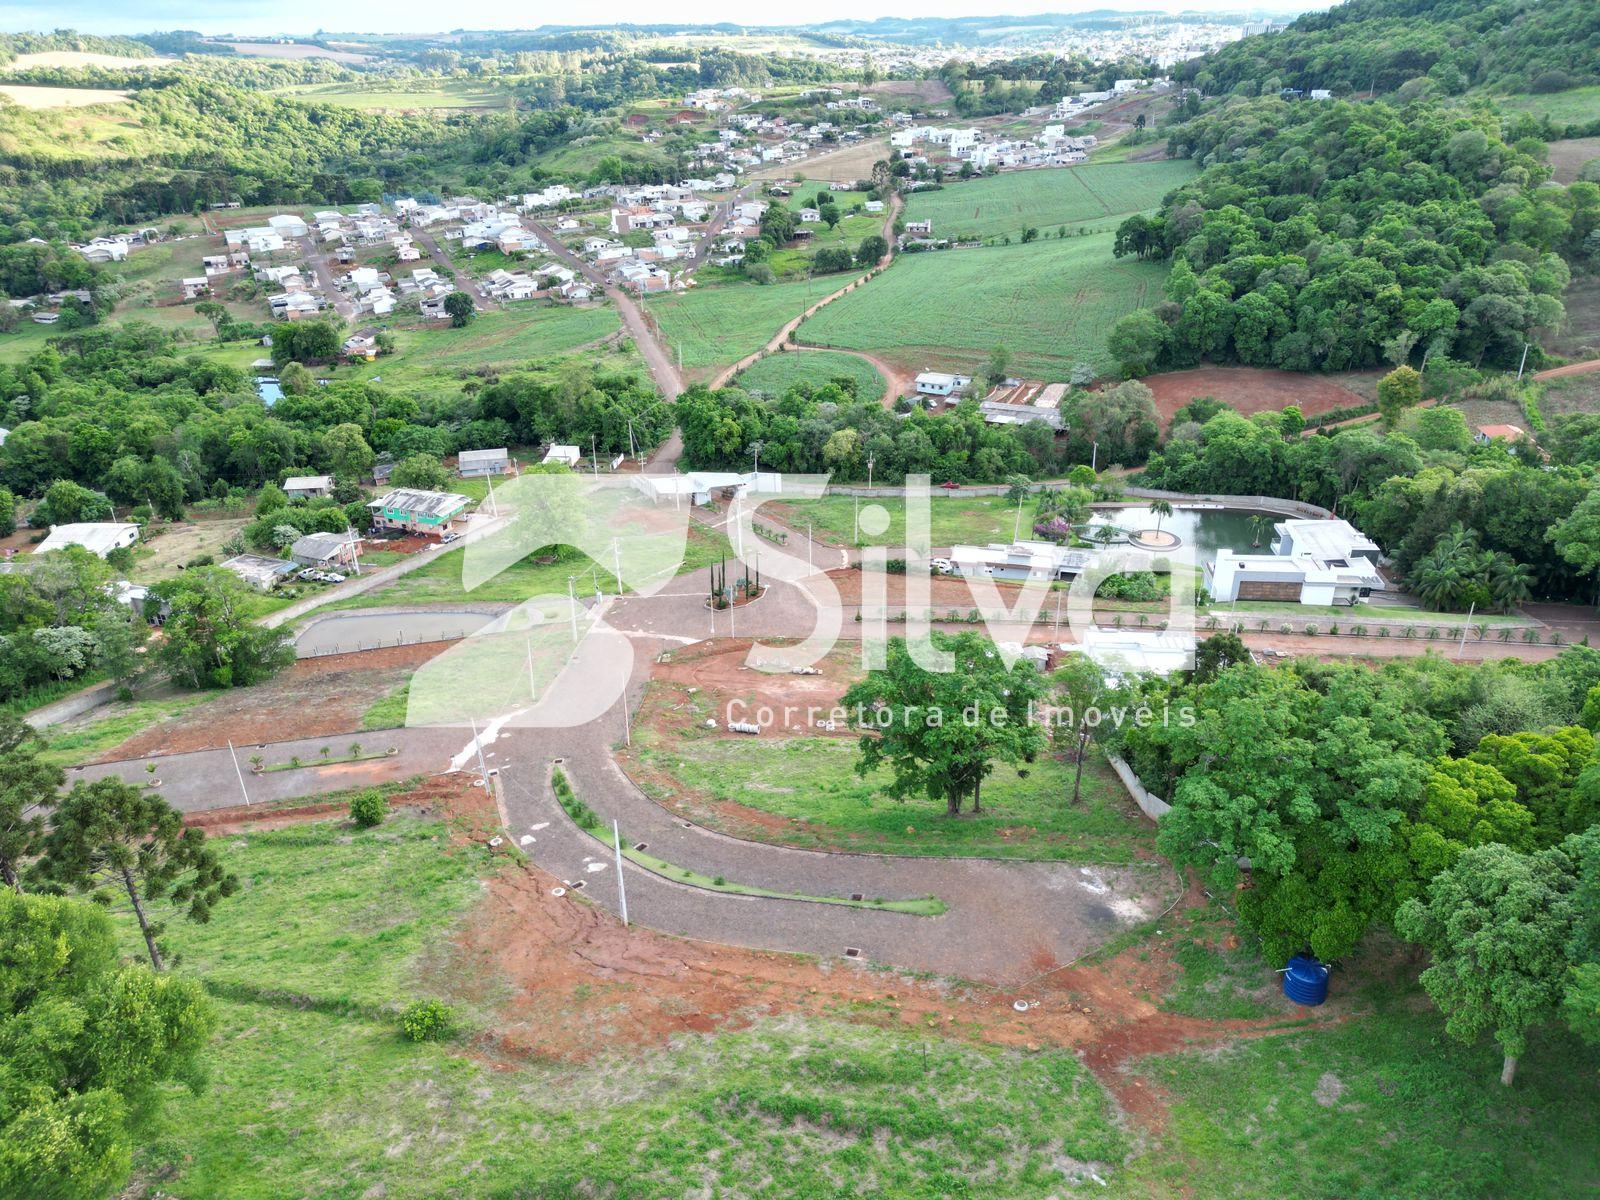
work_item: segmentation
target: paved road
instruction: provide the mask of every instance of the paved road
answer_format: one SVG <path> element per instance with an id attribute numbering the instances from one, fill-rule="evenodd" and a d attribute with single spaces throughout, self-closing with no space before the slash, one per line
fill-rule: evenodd
<path id="1" fill-rule="evenodd" d="M 298 240 L 304 258 L 316 276 L 324 294 L 339 316 L 348 319 L 356 313 L 355 304 L 339 290 L 330 267 L 325 249 L 318 247 L 314 235 L 308 235 Z"/>
<path id="2" fill-rule="evenodd" d="M 663 398 L 674 401 L 684 390 L 682 378 L 672 358 L 661 344 L 639 303 L 622 288 L 610 284 L 596 267 L 564 246 L 547 226 L 530 221 L 529 226 L 544 242 L 554 257 L 580 273 L 609 297 L 616 305 L 624 324 L 644 359 L 651 376 Z"/>
<path id="3" fill-rule="evenodd" d="M 414 228 L 409 231 L 415 241 L 421 244 L 436 264 L 451 276 L 457 288 L 467 293 L 478 308 L 487 310 L 501 307 L 497 302 L 489 298 L 466 272 L 458 268 L 444 252 L 432 234 L 421 228 Z"/>

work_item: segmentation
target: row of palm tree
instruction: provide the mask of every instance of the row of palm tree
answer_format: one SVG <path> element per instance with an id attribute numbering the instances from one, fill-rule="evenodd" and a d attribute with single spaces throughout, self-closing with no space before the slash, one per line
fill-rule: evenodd
<path id="1" fill-rule="evenodd" d="M 1462 611 L 1474 607 L 1508 613 L 1530 598 L 1533 579 L 1532 570 L 1506 553 L 1486 550 L 1479 545 L 1478 534 L 1458 523 L 1440 537 L 1431 550 L 1416 562 L 1406 580 L 1407 585 L 1427 607 L 1442 611 Z"/>

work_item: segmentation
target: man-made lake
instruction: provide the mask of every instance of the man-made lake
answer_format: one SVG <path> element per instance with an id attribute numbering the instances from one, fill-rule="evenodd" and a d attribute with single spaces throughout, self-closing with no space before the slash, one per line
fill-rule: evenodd
<path id="1" fill-rule="evenodd" d="M 1271 553 L 1270 545 L 1275 536 L 1270 524 L 1261 529 L 1259 544 L 1251 545 L 1256 536 L 1252 529 L 1252 517 L 1264 514 L 1272 523 L 1286 519 L 1282 513 L 1260 513 L 1256 510 L 1231 508 L 1184 508 L 1175 506 L 1173 516 L 1159 518 L 1144 504 L 1118 508 L 1096 509 L 1092 519 L 1093 524 L 1107 523 L 1127 531 L 1152 530 L 1158 527 L 1179 537 L 1185 547 L 1192 549 L 1196 561 L 1204 563 L 1214 556 L 1217 550 L 1226 548 L 1240 553 Z"/>
<path id="2" fill-rule="evenodd" d="M 284 394 L 277 378 L 273 377 L 258 376 L 255 380 L 257 393 L 266 407 L 271 408 Z"/>

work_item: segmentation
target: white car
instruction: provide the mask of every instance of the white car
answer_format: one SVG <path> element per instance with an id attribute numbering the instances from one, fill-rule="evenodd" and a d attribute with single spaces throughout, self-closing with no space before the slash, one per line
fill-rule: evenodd
<path id="1" fill-rule="evenodd" d="M 937 574 L 952 574 L 954 571 L 954 565 L 950 560 L 942 558 L 935 558 L 930 561 L 930 566 L 933 572 Z"/>
<path id="2" fill-rule="evenodd" d="M 341 583 L 345 581 L 346 576 L 340 573 L 334 572 L 329 572 L 322 575 L 323 581 L 331 583 Z"/>

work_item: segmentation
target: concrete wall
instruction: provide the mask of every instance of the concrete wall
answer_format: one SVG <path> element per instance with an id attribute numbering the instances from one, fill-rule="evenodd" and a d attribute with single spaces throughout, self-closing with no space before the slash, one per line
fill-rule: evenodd
<path id="1" fill-rule="evenodd" d="M 1171 805 L 1150 793 L 1142 784 L 1129 765 L 1122 759 L 1114 754 L 1106 753 L 1107 760 L 1144 814 L 1154 820 L 1158 820 L 1170 810 Z"/>

